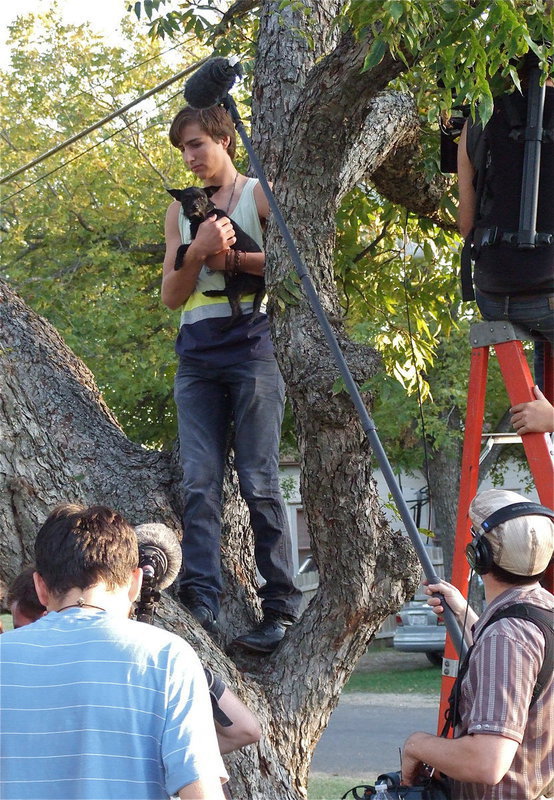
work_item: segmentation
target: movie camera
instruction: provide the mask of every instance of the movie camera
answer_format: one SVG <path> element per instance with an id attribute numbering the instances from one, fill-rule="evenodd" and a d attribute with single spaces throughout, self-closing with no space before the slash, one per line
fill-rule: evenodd
<path id="1" fill-rule="evenodd" d="M 457 173 L 457 156 L 458 140 L 466 121 L 470 114 L 470 105 L 458 105 L 453 107 L 453 111 L 458 112 L 447 119 L 439 116 L 440 140 L 440 168 L 442 173 Z"/>

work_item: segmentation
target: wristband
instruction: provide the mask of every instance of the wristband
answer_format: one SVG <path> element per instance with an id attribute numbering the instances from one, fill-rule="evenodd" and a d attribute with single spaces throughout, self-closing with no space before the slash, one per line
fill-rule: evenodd
<path id="1" fill-rule="evenodd" d="M 233 272 L 234 268 L 235 258 L 234 251 L 228 248 L 225 253 L 225 272 Z"/>
<path id="2" fill-rule="evenodd" d="M 243 251 L 238 250 L 234 250 L 234 272 L 236 273 L 241 271 L 241 267 L 242 257 L 244 255 Z"/>

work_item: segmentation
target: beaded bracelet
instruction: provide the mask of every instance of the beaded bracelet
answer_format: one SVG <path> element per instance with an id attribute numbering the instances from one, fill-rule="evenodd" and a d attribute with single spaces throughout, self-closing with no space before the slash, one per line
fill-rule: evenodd
<path id="1" fill-rule="evenodd" d="M 234 250 L 234 272 L 236 273 L 241 271 L 241 267 L 242 257 L 244 255 L 243 251 L 238 250 Z"/>
<path id="2" fill-rule="evenodd" d="M 234 251 L 228 248 L 225 253 L 225 271 L 230 273 L 234 271 L 234 267 L 235 259 Z"/>

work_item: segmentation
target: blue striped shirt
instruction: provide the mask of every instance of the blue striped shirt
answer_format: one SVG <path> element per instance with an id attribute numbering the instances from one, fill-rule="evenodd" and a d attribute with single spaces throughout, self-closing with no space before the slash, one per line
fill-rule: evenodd
<path id="1" fill-rule="evenodd" d="M 209 775 L 226 776 L 218 750 L 206 680 L 200 662 L 190 646 L 179 637 L 160 629 L 101 611 L 73 608 L 60 613 L 52 612 L 33 624 L 0 635 L 0 797 L 4 800 L 143 800 L 166 798 L 186 785 Z"/>

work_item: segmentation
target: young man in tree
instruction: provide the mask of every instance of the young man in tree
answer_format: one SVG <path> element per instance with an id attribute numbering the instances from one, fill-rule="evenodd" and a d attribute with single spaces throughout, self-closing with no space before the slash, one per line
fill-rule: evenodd
<path id="1" fill-rule="evenodd" d="M 458 148 L 459 208 L 458 226 L 465 239 L 473 233 L 475 261 L 474 280 L 476 301 L 484 320 L 508 320 L 554 345 L 554 173 L 554 81 L 547 79 L 543 121 L 544 133 L 541 148 L 537 221 L 536 228 L 540 239 L 534 248 L 522 249 L 507 240 L 518 232 L 524 157 L 524 137 L 528 100 L 527 77 L 529 68 L 537 59 L 531 50 L 523 62 L 519 74 L 525 91 L 502 96 L 495 101 L 493 114 L 483 131 L 480 125 L 467 122 L 462 131 Z M 536 382 L 542 384 L 542 365 L 536 359 Z M 478 199 L 476 186 L 483 186 Z"/>
<path id="2" fill-rule="evenodd" d="M 424 764 L 447 774 L 453 781 L 451 797 L 458 800 L 537 800 L 542 797 L 552 797 L 554 792 L 554 685 L 551 657 L 546 665 L 548 629 L 527 619 L 511 616 L 490 621 L 495 613 L 522 603 L 541 608 L 551 627 L 553 622 L 554 596 L 538 584 L 554 554 L 554 510 L 551 517 L 529 508 L 526 498 L 507 490 L 488 490 L 476 496 L 470 506 L 474 540 L 468 548 L 468 560 L 482 576 L 487 604 L 486 609 L 479 619 L 457 589 L 445 581 L 426 587 L 429 594 L 440 592 L 456 616 L 470 644 L 474 643 L 459 690 L 453 740 L 421 732 L 414 733 L 405 741 L 402 759 L 403 783 L 414 784 Z M 444 611 L 439 599 L 433 596 L 428 601 L 438 615 Z M 537 700 L 533 695 L 540 683 L 542 687 Z"/>
<path id="3" fill-rule="evenodd" d="M 78 797 L 157 800 L 177 794 L 181 800 L 223 799 L 221 781 L 227 778 L 218 749 L 208 689 L 202 666 L 191 647 L 180 638 L 161 629 L 128 619 L 130 608 L 139 595 L 142 580 L 136 535 L 132 527 L 117 513 L 100 505 L 89 508 L 67 504 L 55 508 L 38 532 L 35 548 L 35 582 L 38 598 L 50 612 L 40 620 L 0 636 L 0 687 L 2 715 L 0 794 L 4 800 L 73 800 Z"/>
<path id="4" fill-rule="evenodd" d="M 237 638 L 234 643 L 255 651 L 271 652 L 283 638 L 287 627 L 296 619 L 301 595 L 293 583 L 290 533 L 279 483 L 279 442 L 284 403 L 284 386 L 272 348 L 267 316 L 263 313 L 252 320 L 252 297 L 242 298 L 242 318 L 228 330 L 221 329 L 231 312 L 227 297 L 206 296 L 206 291 L 225 290 L 225 272 L 231 246 L 235 241 L 232 219 L 263 248 L 263 228 L 270 209 L 258 181 L 240 174 L 233 164 L 237 136 L 231 119 L 221 106 L 199 111 L 186 107 L 177 114 L 170 127 L 170 142 L 182 152 L 184 162 L 205 187 L 217 187 L 210 199 L 229 216 L 218 219 L 213 215 L 200 225 L 196 237 L 190 242 L 190 227 L 178 201 L 170 204 L 166 218 L 166 247 L 161 298 L 170 309 L 182 308 L 176 351 L 180 359 L 175 385 L 184 494 L 183 572 L 179 598 L 206 629 L 214 631 L 222 588 L 220 561 L 221 507 L 225 457 L 231 435 L 241 494 L 247 503 L 255 539 L 255 560 L 265 583 L 258 593 L 262 601 L 263 620 L 254 630 Z M 264 252 L 233 255 L 232 268 L 262 276 L 265 262 Z M 181 270 L 174 269 L 177 248 L 189 242 Z"/>

